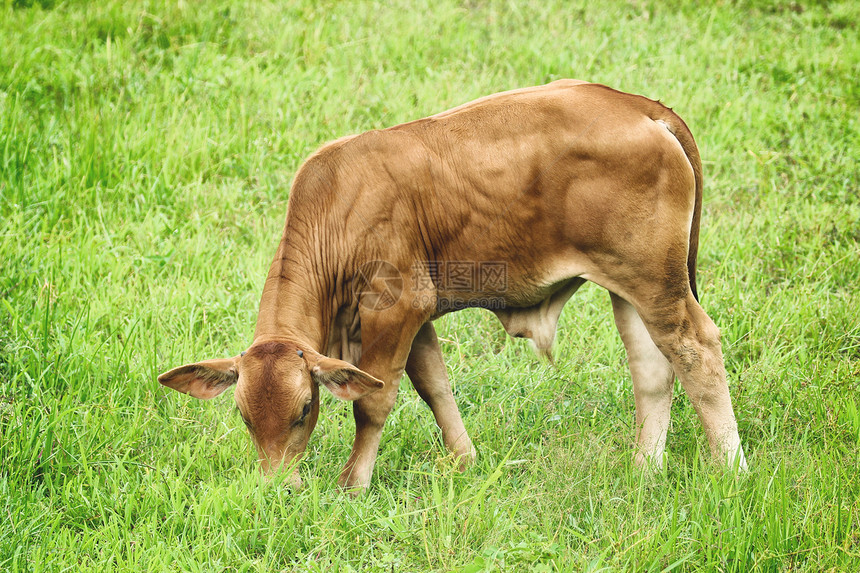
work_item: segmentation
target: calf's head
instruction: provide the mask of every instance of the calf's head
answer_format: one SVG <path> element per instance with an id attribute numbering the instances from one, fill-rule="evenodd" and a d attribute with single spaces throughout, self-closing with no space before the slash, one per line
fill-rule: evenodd
<path id="1" fill-rule="evenodd" d="M 292 467 L 291 482 L 295 487 L 301 484 L 294 464 L 306 449 L 311 434 L 316 424 L 319 410 L 319 386 L 323 385 L 338 398 L 345 400 L 356 400 L 383 387 L 384 383 L 346 362 L 325 356 L 291 341 L 282 339 L 257 341 L 245 352 L 232 358 L 208 360 L 175 368 L 158 376 L 158 381 L 163 385 L 204 400 L 216 397 L 229 387 L 235 385 L 235 401 L 257 449 L 262 471 L 268 475 L 281 468 Z"/>

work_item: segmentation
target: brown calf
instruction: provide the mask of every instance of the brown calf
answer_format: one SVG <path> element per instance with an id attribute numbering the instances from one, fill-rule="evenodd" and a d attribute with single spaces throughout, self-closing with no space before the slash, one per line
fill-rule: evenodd
<path id="1" fill-rule="evenodd" d="M 353 401 L 356 431 L 353 449 L 338 481 L 345 488 L 365 488 L 370 482 L 385 419 L 392 408 L 404 370 L 432 410 L 447 446 L 465 465 L 476 456 L 454 400 L 432 321 L 449 311 L 476 306 L 493 310 L 511 336 L 530 338 L 540 351 L 549 354 L 562 306 L 586 279 L 609 290 L 617 326 L 628 353 L 635 395 L 637 434 L 636 463 L 662 463 L 675 375 L 679 377 L 701 420 L 715 458 L 746 467 L 729 395 L 718 329 L 696 301 L 695 268 L 702 197 L 702 176 L 698 150 L 684 121 L 660 103 L 586 82 L 563 80 L 546 85 L 491 95 L 425 119 L 341 139 L 323 146 L 298 171 L 291 189 L 284 233 L 265 282 L 253 344 L 239 356 L 181 366 L 159 376 L 160 383 L 206 400 L 236 383 L 235 400 L 258 450 L 264 472 L 288 465 L 304 452 L 318 416 L 320 384 L 341 399 Z"/>

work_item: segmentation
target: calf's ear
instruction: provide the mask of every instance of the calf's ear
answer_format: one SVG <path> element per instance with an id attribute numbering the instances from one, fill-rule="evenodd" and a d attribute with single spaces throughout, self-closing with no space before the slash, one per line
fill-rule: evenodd
<path id="1" fill-rule="evenodd" d="M 353 401 L 363 397 L 384 387 L 384 382 L 344 361 L 328 357 L 312 352 L 305 351 L 303 355 L 310 371 L 312 379 L 319 385 L 323 385 L 336 397 L 342 400 Z"/>
<path id="2" fill-rule="evenodd" d="M 207 360 L 178 367 L 159 375 L 158 380 L 161 384 L 203 400 L 213 399 L 238 381 L 238 372 L 237 368 L 239 357 L 232 358 Z"/>

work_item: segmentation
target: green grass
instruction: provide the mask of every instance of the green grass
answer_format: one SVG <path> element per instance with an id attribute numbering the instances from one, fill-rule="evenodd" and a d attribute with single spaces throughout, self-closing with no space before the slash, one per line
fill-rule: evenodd
<path id="1" fill-rule="evenodd" d="M 667 571 L 855 571 L 860 569 L 860 131 L 860 8 L 856 2 L 723 2 L 694 8 L 683 2 L 448 2 L 179 2 L 4 1 L 0 5 L 0 565 L 2 571 Z M 480 454 L 476 465 L 460 475 L 452 470 L 430 413 L 407 383 L 388 422 L 372 488 L 356 500 L 338 492 L 334 481 L 352 442 L 351 409 L 328 396 L 301 471 L 307 487 L 297 494 L 257 476 L 251 444 L 229 396 L 206 404 L 158 386 L 156 374 L 184 362 L 235 354 L 250 343 L 262 283 L 281 230 L 290 180 L 303 159 L 325 140 L 421 117 L 482 95 L 563 77 L 587 79 L 663 100 L 685 118 L 700 143 L 706 175 L 699 285 L 705 307 L 722 329 L 731 391 L 752 471 L 735 479 L 710 465 L 701 425 L 678 387 L 666 472 L 649 478 L 632 468 L 633 399 L 622 346 L 612 323 L 608 297 L 597 287 L 582 288 L 563 313 L 554 369 L 538 361 L 522 341 L 509 340 L 489 313 L 464 311 L 437 321 L 458 403 Z"/>

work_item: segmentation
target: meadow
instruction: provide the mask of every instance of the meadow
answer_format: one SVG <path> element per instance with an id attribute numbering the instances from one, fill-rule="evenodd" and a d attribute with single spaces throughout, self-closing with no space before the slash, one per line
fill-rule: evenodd
<path id="1" fill-rule="evenodd" d="M 52 1 L 0 0 L 0 571 L 860 571 L 860 16 L 857 1 L 584 2 L 430 1 Z M 705 190 L 698 282 L 702 304 L 722 330 L 729 383 L 751 471 L 739 477 L 713 466 L 697 414 L 677 384 L 665 471 L 647 475 L 633 467 L 633 399 L 626 359 L 605 291 L 588 284 L 568 303 L 561 320 L 554 367 L 536 358 L 525 341 L 509 339 L 491 313 L 470 309 L 436 321 L 457 401 L 479 453 L 475 466 L 459 474 L 447 456 L 431 413 L 406 381 L 386 427 L 372 487 L 356 500 L 338 490 L 335 481 L 354 437 L 351 408 L 324 392 L 320 420 L 300 469 L 306 487 L 299 491 L 260 478 L 250 440 L 229 394 L 205 403 L 159 386 L 156 375 L 178 364 L 233 355 L 250 345 L 262 285 L 282 228 L 291 177 L 304 159 L 326 140 L 421 117 L 490 93 L 568 77 L 590 80 L 661 100 L 682 115 L 696 137 L 704 160 Z"/>

